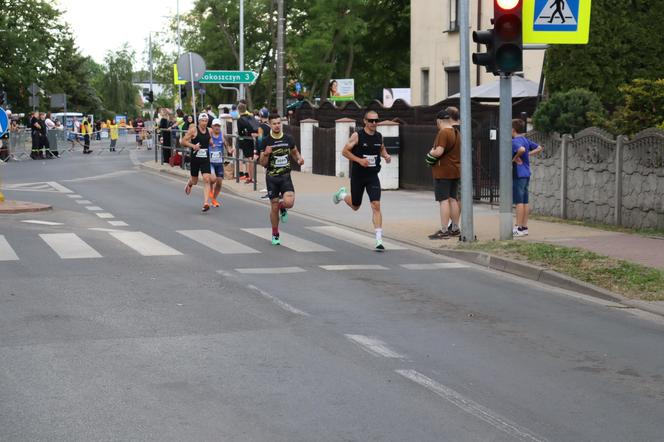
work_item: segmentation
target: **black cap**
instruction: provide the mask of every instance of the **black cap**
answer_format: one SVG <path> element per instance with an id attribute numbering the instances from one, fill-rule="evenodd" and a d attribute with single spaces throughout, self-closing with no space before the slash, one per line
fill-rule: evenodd
<path id="1" fill-rule="evenodd" d="M 437 119 L 443 120 L 447 119 L 451 119 L 451 117 L 449 113 L 448 113 L 446 109 L 439 111 L 436 116 Z"/>

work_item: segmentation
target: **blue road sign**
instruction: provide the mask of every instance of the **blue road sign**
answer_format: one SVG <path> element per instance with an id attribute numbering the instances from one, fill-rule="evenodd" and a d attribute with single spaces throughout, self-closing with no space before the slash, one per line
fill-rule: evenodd
<path id="1" fill-rule="evenodd" d="M 296 82 L 295 85 L 295 90 L 297 93 L 301 92 L 302 88 L 302 86 L 300 82 Z"/>
<path id="2" fill-rule="evenodd" d="M 579 24 L 579 10 L 580 0 L 536 0 L 535 5 L 535 18 L 533 27 L 535 31 L 544 31 L 577 32 Z"/>
<path id="3" fill-rule="evenodd" d="M 3 108 L 0 107 L 0 137 L 4 136 L 7 131 L 8 131 L 9 127 L 9 121 L 6 112 Z"/>

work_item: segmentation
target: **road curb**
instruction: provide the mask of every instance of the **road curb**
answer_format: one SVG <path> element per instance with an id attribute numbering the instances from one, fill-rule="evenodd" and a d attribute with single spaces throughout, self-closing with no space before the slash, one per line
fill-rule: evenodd
<path id="1" fill-rule="evenodd" d="M 595 285 L 588 283 L 579 280 L 543 267 L 483 252 L 445 249 L 429 249 L 434 253 L 451 258 L 468 262 L 495 270 L 500 271 L 548 285 L 579 293 L 624 305 L 628 307 L 643 310 L 653 314 L 664 316 L 664 308 L 656 305 L 644 304 L 648 301 L 639 301 L 633 300 Z"/>
<path id="2" fill-rule="evenodd" d="M 52 210 L 52 206 L 44 204 L 21 201 L 11 200 L 7 200 L 0 203 L 0 214 L 14 214 L 35 212 L 39 212 L 43 211 Z"/>

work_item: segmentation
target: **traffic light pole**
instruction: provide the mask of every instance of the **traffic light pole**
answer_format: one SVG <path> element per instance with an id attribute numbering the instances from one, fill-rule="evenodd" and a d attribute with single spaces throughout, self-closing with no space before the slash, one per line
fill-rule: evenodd
<path id="1" fill-rule="evenodd" d="M 512 129 L 512 76 L 508 74 L 502 74 L 500 77 L 500 102 L 499 125 L 499 190 L 500 206 L 499 210 L 500 216 L 500 240 L 510 240 L 513 238 L 512 227 Z"/>
<path id="2" fill-rule="evenodd" d="M 474 241 L 473 220 L 473 186 L 472 163 L 472 140 L 471 129 L 472 125 L 470 91 L 470 62 L 469 58 L 470 46 L 469 24 L 470 18 L 469 1 L 461 1 L 459 5 L 460 47 L 460 109 L 461 131 L 461 214 L 461 241 Z"/>

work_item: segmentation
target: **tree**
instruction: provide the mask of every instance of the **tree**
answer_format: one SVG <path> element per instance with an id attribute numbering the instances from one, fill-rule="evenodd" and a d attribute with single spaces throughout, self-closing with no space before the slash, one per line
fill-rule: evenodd
<path id="1" fill-rule="evenodd" d="M 117 113 L 125 113 L 129 116 L 134 117 L 138 115 L 138 106 L 139 92 L 137 87 L 133 83 L 133 66 L 134 52 L 129 49 L 126 43 L 118 50 L 108 52 L 105 58 L 105 73 L 102 82 L 102 88 L 101 93 L 104 105 L 107 110 Z"/>
<path id="2" fill-rule="evenodd" d="M 560 92 L 552 95 L 549 100 L 540 104 L 533 116 L 534 125 L 537 130 L 548 133 L 555 132 L 561 133 L 574 134 L 585 128 L 598 124 L 602 121 L 605 112 L 597 95 L 590 91 L 583 89 L 573 89 L 566 92 Z"/>
<path id="3" fill-rule="evenodd" d="M 656 80 L 645 80 L 637 79 L 630 83 L 619 87 L 619 91 L 623 94 L 622 104 L 618 106 L 608 123 L 608 128 L 613 132 L 617 134 L 627 134 L 631 135 L 647 128 L 664 125 L 664 79 Z"/>
<path id="4" fill-rule="evenodd" d="M 621 95 L 619 86 L 637 78 L 654 80 L 661 77 L 664 70 L 664 47 L 661 36 L 664 35 L 664 0 L 593 0 L 592 5 L 589 45 L 554 45 L 548 51 L 546 69 L 547 86 L 550 92 L 554 93 L 580 87 L 596 92 L 600 97 L 605 106 L 612 110 L 620 101 Z"/>
<path id="5" fill-rule="evenodd" d="M 44 89 L 50 94 L 67 93 L 68 110 L 74 110 L 86 113 L 98 113 L 102 107 L 102 103 L 94 84 L 103 73 L 103 68 L 92 59 L 81 55 L 71 36 L 67 34 L 52 47 L 53 60 L 51 69 L 44 79 Z"/>
<path id="6" fill-rule="evenodd" d="M 61 14 L 50 2 L 27 0 L 0 0 L 1 13 L 0 18 L 0 61 L 0 84 L 8 93 L 10 103 L 15 106 L 15 110 L 26 110 L 28 106 L 28 95 L 27 88 L 32 82 L 39 83 L 53 65 L 55 55 L 52 50 L 62 36 L 67 37 L 69 30 L 60 23 Z"/>

